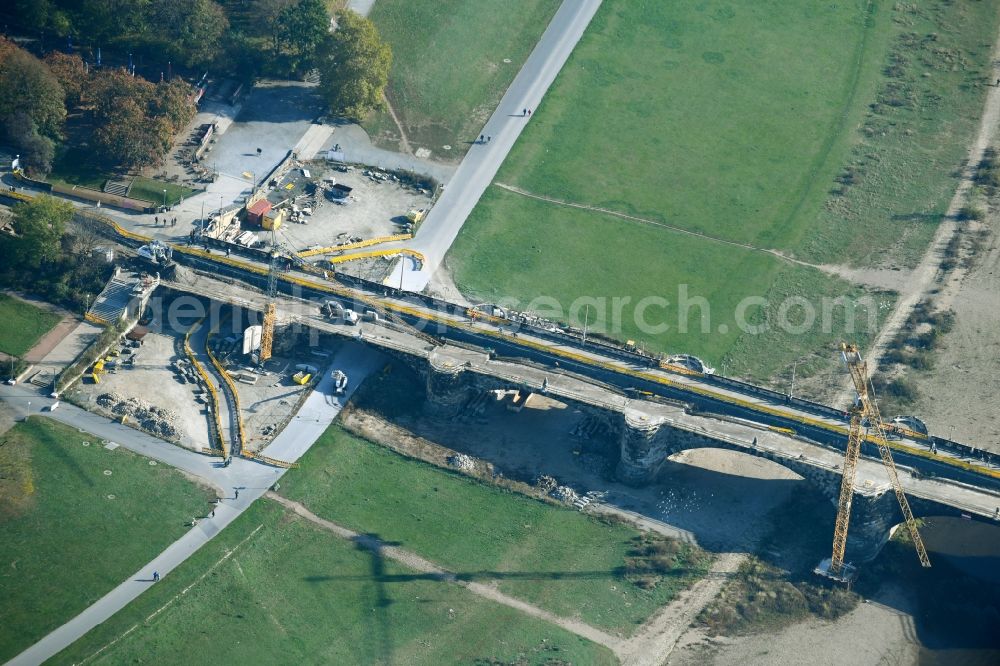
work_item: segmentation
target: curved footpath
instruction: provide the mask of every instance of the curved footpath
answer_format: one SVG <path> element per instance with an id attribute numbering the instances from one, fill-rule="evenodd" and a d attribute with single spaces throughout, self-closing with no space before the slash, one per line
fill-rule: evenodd
<path id="1" fill-rule="evenodd" d="M 229 467 L 222 467 L 218 460 L 173 445 L 108 419 L 64 403 L 54 412 L 47 411 L 54 401 L 35 391 L 33 386 L 0 386 L 0 401 L 19 418 L 32 414 L 40 414 L 118 444 L 132 451 L 171 465 L 201 479 L 215 487 L 221 498 L 213 518 L 206 518 L 133 575 L 78 615 L 8 662 L 12 666 L 39 664 L 59 653 L 93 628 L 111 617 L 152 585 L 152 571 L 158 571 L 164 577 L 220 532 L 268 490 L 287 471 L 243 459 L 234 459 Z M 381 366 L 381 356 L 366 345 L 348 343 L 336 354 L 329 368 L 297 414 L 265 451 L 268 456 L 293 462 L 305 453 L 333 421 L 362 380 Z M 344 396 L 333 396 L 330 372 L 339 367 L 352 379 Z M 238 488 L 240 492 L 237 500 L 234 491 Z"/>

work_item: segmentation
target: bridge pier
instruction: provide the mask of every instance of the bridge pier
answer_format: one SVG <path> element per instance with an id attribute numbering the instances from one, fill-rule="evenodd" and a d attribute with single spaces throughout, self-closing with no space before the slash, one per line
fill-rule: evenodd
<path id="1" fill-rule="evenodd" d="M 634 409 L 627 409 L 624 413 L 624 424 L 621 432 L 620 457 L 616 471 L 616 477 L 624 483 L 635 486 L 645 485 L 653 480 L 661 465 L 668 455 L 669 444 L 661 434 L 661 428 L 666 420 L 662 418 L 653 416 Z"/>
<path id="2" fill-rule="evenodd" d="M 884 486 L 873 490 L 862 488 L 855 488 L 845 554 L 845 560 L 856 565 L 869 562 L 876 558 L 891 536 L 892 528 L 903 520 L 895 494 L 891 487 Z"/>
<path id="3" fill-rule="evenodd" d="M 428 411 L 435 416 L 447 418 L 456 415 L 472 394 L 473 387 L 469 386 L 462 366 L 457 363 L 452 359 L 432 355 L 429 360 L 426 376 L 427 406 Z"/>

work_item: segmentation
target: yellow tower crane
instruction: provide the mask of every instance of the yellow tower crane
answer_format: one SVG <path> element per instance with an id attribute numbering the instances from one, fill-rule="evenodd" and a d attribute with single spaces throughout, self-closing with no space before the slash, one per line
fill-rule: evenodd
<path id="1" fill-rule="evenodd" d="M 858 397 L 851 413 L 849 436 L 843 471 L 833 543 L 832 557 L 828 568 L 820 566 L 818 572 L 838 580 L 849 581 L 852 575 L 853 568 L 844 563 L 844 558 L 853 496 L 855 476 L 862 443 L 865 439 L 864 426 L 870 427 L 869 438 L 875 442 L 900 506 L 908 530 L 915 547 L 922 566 L 929 567 L 930 562 L 907 499 L 900 482 L 887 440 L 866 364 L 856 346 L 843 344 L 843 356 L 851 375 Z"/>

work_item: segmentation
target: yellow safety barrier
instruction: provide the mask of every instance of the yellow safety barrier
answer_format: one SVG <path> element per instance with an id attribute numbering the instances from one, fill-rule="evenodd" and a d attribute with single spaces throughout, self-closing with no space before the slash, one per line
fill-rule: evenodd
<path id="1" fill-rule="evenodd" d="M 24 193 L 8 190 L 0 192 L 0 196 L 8 198 L 21 202 L 30 202 L 34 200 L 33 196 Z"/>
<path id="2" fill-rule="evenodd" d="M 84 319 L 93 323 L 103 326 L 110 326 L 109 322 L 98 316 L 93 314 L 89 311 L 84 315 Z"/>
<path id="3" fill-rule="evenodd" d="M 353 243 L 349 243 L 338 246 L 331 246 L 307 250 L 297 253 L 298 257 L 305 258 L 314 256 L 363 248 L 384 243 L 411 239 L 414 235 L 407 233 L 373 238 Z"/>
<path id="4" fill-rule="evenodd" d="M 184 349 L 190 360 L 208 388 L 212 398 L 215 425 L 217 437 L 224 457 L 228 458 L 230 454 L 229 448 L 223 436 L 223 431 L 220 414 L 220 403 L 218 395 L 214 385 L 201 364 L 194 355 L 190 347 L 189 340 L 190 336 L 201 324 L 204 319 L 199 319 L 186 334 L 184 340 Z"/>
<path id="5" fill-rule="evenodd" d="M 250 458 L 256 459 L 271 465 L 288 469 L 292 469 L 299 468 L 299 464 L 294 462 L 290 462 L 277 459 L 266 456 L 259 453 L 245 452 L 243 456 Z"/>
<path id="6" fill-rule="evenodd" d="M 425 256 L 420 252 L 406 248 L 400 248 L 396 249 L 379 250 L 343 255 L 330 258 L 326 260 L 331 264 L 336 264 L 363 259 L 372 258 L 394 256 L 400 254 L 405 254 L 419 260 L 421 264 L 425 263 Z"/>

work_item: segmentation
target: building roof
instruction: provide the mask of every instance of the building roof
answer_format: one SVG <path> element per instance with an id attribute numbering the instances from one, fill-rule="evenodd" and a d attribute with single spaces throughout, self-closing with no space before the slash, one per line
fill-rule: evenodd
<path id="1" fill-rule="evenodd" d="M 248 213 L 255 215 L 263 215 L 270 211 L 272 207 L 272 203 L 264 197 L 248 208 Z"/>

